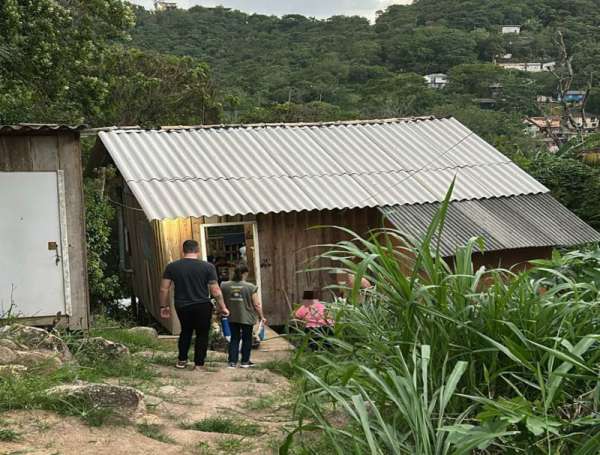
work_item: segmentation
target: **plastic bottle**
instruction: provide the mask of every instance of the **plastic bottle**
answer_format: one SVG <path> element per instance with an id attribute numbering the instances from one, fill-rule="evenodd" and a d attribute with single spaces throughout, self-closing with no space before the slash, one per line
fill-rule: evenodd
<path id="1" fill-rule="evenodd" d="M 225 339 L 229 342 L 230 342 L 231 338 L 231 331 L 227 317 L 222 317 L 221 319 L 221 323 L 222 333 Z"/>

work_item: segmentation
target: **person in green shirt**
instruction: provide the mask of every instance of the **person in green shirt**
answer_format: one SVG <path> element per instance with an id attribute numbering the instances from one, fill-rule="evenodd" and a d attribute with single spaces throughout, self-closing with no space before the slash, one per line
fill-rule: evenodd
<path id="1" fill-rule="evenodd" d="M 265 324 L 266 320 L 263 315 L 262 306 L 258 292 L 258 286 L 246 281 L 248 276 L 249 269 L 244 263 L 236 267 L 232 281 L 221 282 L 221 289 L 226 306 L 230 313 L 228 319 L 231 332 L 231 337 L 229 345 L 229 356 L 228 358 L 229 368 L 234 368 L 237 366 L 239 354 L 239 344 L 241 338 L 242 344 L 241 352 L 242 350 L 241 368 L 250 368 L 253 364 L 250 360 L 252 346 L 253 326 L 260 320 Z"/>

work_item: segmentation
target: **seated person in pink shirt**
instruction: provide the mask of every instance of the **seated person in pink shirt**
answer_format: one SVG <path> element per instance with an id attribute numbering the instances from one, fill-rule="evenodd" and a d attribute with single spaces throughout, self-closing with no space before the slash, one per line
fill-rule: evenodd
<path id="1" fill-rule="evenodd" d="M 309 335 L 309 347 L 314 351 L 318 346 L 317 340 L 323 336 L 327 336 L 331 334 L 331 328 L 334 324 L 333 320 L 327 318 L 325 305 L 316 299 L 312 291 L 305 291 L 303 295 L 303 303 L 295 313 L 295 318 L 299 321 L 303 323 L 305 332 Z"/>

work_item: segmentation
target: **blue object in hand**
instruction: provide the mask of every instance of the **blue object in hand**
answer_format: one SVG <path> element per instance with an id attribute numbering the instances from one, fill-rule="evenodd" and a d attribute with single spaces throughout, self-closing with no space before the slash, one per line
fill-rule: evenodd
<path id="1" fill-rule="evenodd" d="M 265 339 L 265 326 L 263 322 L 261 321 L 259 325 L 258 336 L 261 341 L 264 341 Z"/>
<path id="2" fill-rule="evenodd" d="M 231 331 L 227 317 L 222 317 L 221 319 L 221 323 L 222 331 L 224 338 L 229 342 L 231 338 Z"/>

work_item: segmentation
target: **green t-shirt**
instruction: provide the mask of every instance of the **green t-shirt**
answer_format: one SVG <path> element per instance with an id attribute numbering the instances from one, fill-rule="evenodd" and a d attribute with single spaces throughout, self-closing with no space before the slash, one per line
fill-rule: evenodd
<path id="1" fill-rule="evenodd" d="M 258 321 L 258 317 L 252 301 L 253 294 L 257 293 L 258 289 L 254 284 L 247 282 L 228 281 L 221 283 L 221 288 L 226 305 L 230 312 L 230 314 L 228 318 L 230 322 L 253 325 Z"/>

